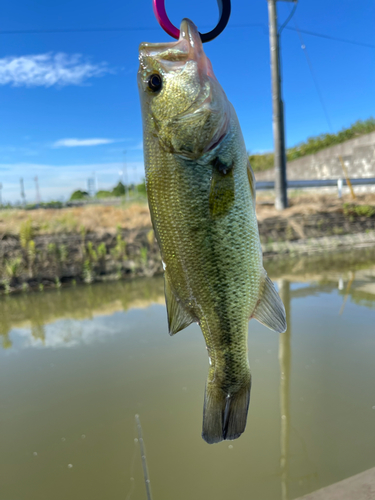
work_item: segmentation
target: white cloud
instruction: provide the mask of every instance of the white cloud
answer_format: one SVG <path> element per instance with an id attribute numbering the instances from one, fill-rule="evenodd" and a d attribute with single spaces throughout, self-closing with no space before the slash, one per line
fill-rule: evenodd
<path id="1" fill-rule="evenodd" d="M 49 87 L 53 86 L 80 85 L 89 78 L 102 76 L 113 71 L 109 69 L 106 63 L 93 64 L 86 59 L 80 54 L 69 55 L 64 53 L 58 53 L 54 54 L 50 52 L 45 54 L 29 55 L 17 57 L 11 56 L 0 59 L 0 85 L 24 86 L 29 87 L 40 86 Z"/>
<path id="2" fill-rule="evenodd" d="M 66 147 L 92 146 L 107 144 L 113 143 L 118 141 L 114 139 L 99 138 L 83 139 L 69 138 L 65 138 L 67 139 L 62 139 L 55 142 L 52 146 L 53 148 Z"/>

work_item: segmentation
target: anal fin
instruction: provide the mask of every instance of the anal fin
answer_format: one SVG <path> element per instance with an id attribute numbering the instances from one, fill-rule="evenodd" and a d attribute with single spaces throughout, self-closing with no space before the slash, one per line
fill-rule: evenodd
<path id="1" fill-rule="evenodd" d="M 279 333 L 285 332 L 287 327 L 286 320 L 285 309 L 281 299 L 276 290 L 273 283 L 266 274 L 261 288 L 259 302 L 251 316 L 270 329 Z"/>
<path id="2" fill-rule="evenodd" d="M 165 272 L 165 297 L 167 309 L 168 322 L 169 334 L 173 335 L 182 330 L 197 320 L 183 307 L 183 306 L 171 288 L 168 276 Z"/>

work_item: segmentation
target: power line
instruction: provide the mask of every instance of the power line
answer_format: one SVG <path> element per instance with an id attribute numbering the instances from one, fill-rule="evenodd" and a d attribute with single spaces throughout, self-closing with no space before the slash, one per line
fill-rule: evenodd
<path id="1" fill-rule="evenodd" d="M 73 28 L 51 29 L 36 29 L 16 30 L 12 30 L 0 31 L 0 35 L 26 34 L 43 34 L 66 33 L 81 33 L 92 32 L 108 32 L 131 31 L 140 31 L 155 30 L 160 28 L 155 26 L 156 27 L 136 27 L 102 28 Z"/>
<path id="2" fill-rule="evenodd" d="M 116 32 L 139 31 L 147 31 L 160 30 L 159 26 L 155 26 L 151 27 L 125 27 L 103 28 L 72 28 L 50 29 L 36 29 L 14 30 L 4 30 L 0 31 L 0 35 L 36 34 L 72 33 L 106 32 Z M 356 41 L 324 34 L 302 29 L 300 29 L 299 32 L 313 36 L 354 45 L 375 49 L 375 45 L 364 42 L 360 42 Z M 239 29 L 251 27 L 260 27 L 267 31 L 267 25 L 263 23 L 247 23 L 243 24 L 236 24 L 228 25 L 229 29 Z M 287 30 L 297 31 L 296 28 L 285 26 Z"/>
<path id="3" fill-rule="evenodd" d="M 318 84 L 313 68 L 311 60 L 308 54 L 307 49 L 305 44 L 300 30 L 297 25 L 296 20 L 293 21 L 296 27 L 296 30 L 300 39 L 301 44 L 301 48 L 302 48 L 306 58 L 310 71 L 316 90 L 326 118 L 330 131 L 333 132 L 333 128 L 331 122 L 323 97 L 322 93 Z"/>
<path id="4" fill-rule="evenodd" d="M 296 10 L 298 4 L 297 1 L 298 0 L 294 0 L 294 5 L 287 19 L 286 20 L 279 29 L 278 31 L 278 35 L 280 36 L 282 32 L 292 18 Z"/>
<path id="5" fill-rule="evenodd" d="M 147 27 L 133 27 L 125 27 L 103 28 L 63 28 L 41 29 L 10 30 L 0 30 L 0 35 L 35 34 L 43 34 L 66 33 L 77 33 L 100 32 L 116 32 L 139 31 L 148 31 L 159 30 L 160 28 L 159 26 Z M 248 23 L 243 25 L 233 25 L 227 27 L 236 28 L 259 27 L 267 30 L 267 25 L 263 23 Z M 201 26 L 202 29 L 209 28 L 211 27 L 207 25 L 208 26 Z"/>
<path id="6" fill-rule="evenodd" d="M 286 27 L 286 29 L 294 31 L 298 31 L 302 33 L 314 36 L 331 40 L 338 41 L 350 44 L 371 48 L 375 48 L 375 45 L 366 43 L 364 42 L 359 42 L 342 38 L 332 36 L 314 32 L 307 30 L 299 29 L 291 27 Z"/>

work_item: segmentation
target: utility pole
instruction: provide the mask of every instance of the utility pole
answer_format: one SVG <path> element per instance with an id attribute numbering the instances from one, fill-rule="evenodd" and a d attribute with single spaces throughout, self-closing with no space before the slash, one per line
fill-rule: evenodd
<path id="1" fill-rule="evenodd" d="M 22 203 L 25 208 L 26 205 L 26 200 L 24 188 L 24 183 L 23 178 L 20 178 L 20 192 L 22 200 Z"/>
<path id="2" fill-rule="evenodd" d="M 277 21 L 277 0 L 268 0 L 269 24 L 270 47 L 271 59 L 272 97 L 273 119 L 274 150 L 275 164 L 275 206 L 277 210 L 282 210 L 288 207 L 287 190 L 286 165 L 285 136 L 284 125 L 284 111 L 283 107 L 280 62 L 279 35 Z M 283 0 L 286 1 L 296 1 L 294 0 Z"/>
<path id="3" fill-rule="evenodd" d="M 95 186 L 95 194 L 97 193 L 99 189 L 98 188 L 98 177 L 96 172 L 94 172 Z"/>
<path id="4" fill-rule="evenodd" d="M 3 187 L 1 182 L 0 185 L 0 208 L 2 205 L 2 187 Z"/>
<path id="5" fill-rule="evenodd" d="M 123 152 L 124 156 L 123 169 L 125 180 L 124 178 L 125 190 L 125 197 L 126 201 L 129 201 L 129 195 L 128 176 L 127 166 L 126 155 L 127 151 L 125 149 Z"/>
<path id="6" fill-rule="evenodd" d="M 36 204 L 38 207 L 41 201 L 40 193 L 39 189 L 38 178 L 39 177 L 35 176 L 34 179 L 36 191 Z"/>

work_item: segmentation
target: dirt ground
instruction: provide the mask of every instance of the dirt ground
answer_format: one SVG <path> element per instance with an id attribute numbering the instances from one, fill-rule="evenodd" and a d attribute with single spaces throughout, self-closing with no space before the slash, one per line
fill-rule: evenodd
<path id="1" fill-rule="evenodd" d="M 258 221 L 263 221 L 264 219 L 276 217 L 289 218 L 294 216 L 309 215 L 327 213 L 343 213 L 343 208 L 344 204 L 368 205 L 375 206 L 375 193 L 369 193 L 360 195 L 356 195 L 356 199 L 354 201 L 350 195 L 343 196 L 340 200 L 336 194 L 297 194 L 289 196 L 289 207 L 281 212 L 277 211 L 274 206 L 274 198 L 261 193 L 257 195 L 257 202 L 256 209 Z"/>
<path id="2" fill-rule="evenodd" d="M 60 209 L 47 209 L 27 210 L 14 209 L 0 210 L 0 240 L 6 235 L 18 235 L 22 224 L 31 218 L 34 233 L 39 234 L 78 233 L 83 231 L 99 233 L 106 232 L 114 232 L 119 228 L 127 230 L 151 228 L 151 221 L 146 201 L 142 203 L 137 203 L 129 205 L 117 206 L 90 205 Z M 261 193 L 257 195 L 257 218 L 260 223 L 269 219 L 275 221 L 284 222 L 298 218 L 320 214 L 343 214 L 344 203 L 353 203 L 361 205 L 370 205 L 375 207 L 375 193 L 359 195 L 354 201 L 348 196 L 338 199 L 336 194 L 292 194 L 289 198 L 289 207 L 281 213 L 274 208 L 273 199 L 269 194 Z"/>

